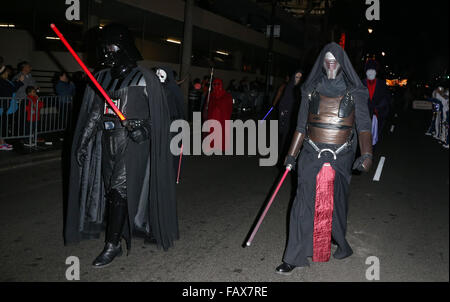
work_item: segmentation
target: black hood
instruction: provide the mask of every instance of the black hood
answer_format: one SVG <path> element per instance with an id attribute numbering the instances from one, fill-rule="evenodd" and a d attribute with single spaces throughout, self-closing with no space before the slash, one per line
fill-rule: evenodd
<path id="1" fill-rule="evenodd" d="M 167 77 L 164 83 L 161 83 L 164 88 L 166 89 L 168 102 L 169 102 L 169 108 L 172 120 L 179 119 L 186 119 L 184 111 L 184 99 L 183 94 L 179 86 L 178 86 L 175 78 L 173 69 L 167 66 L 157 67 L 156 66 L 155 70 L 161 69 L 165 71 L 167 75 Z"/>
<path id="2" fill-rule="evenodd" d="M 367 88 L 362 83 L 359 77 L 353 67 L 346 53 L 341 46 L 333 42 L 328 44 L 323 48 L 314 65 L 306 81 L 302 86 L 302 91 L 306 96 L 319 86 L 331 86 L 327 89 L 341 93 L 343 89 L 348 91 L 354 95 L 362 96 L 368 93 Z M 342 71 L 336 80 L 329 80 L 324 72 L 323 67 L 324 58 L 327 52 L 331 52 L 339 63 Z"/>

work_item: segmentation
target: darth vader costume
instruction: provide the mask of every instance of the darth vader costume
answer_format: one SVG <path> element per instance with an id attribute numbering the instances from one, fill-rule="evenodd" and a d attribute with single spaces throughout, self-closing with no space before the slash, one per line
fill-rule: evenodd
<path id="1" fill-rule="evenodd" d="M 182 92 L 180 88 L 177 84 L 174 75 L 173 70 L 169 67 L 159 67 L 155 68 L 155 72 L 160 81 L 166 95 L 167 99 L 170 117 L 171 122 L 178 120 L 186 120 L 186 117 L 184 107 L 184 98 Z M 178 156 L 173 155 L 173 166 L 175 178 L 177 177 L 178 165 Z M 179 133 L 171 132 L 171 137 L 175 136 Z M 181 148 L 181 144 L 179 147 Z"/>
<path id="2" fill-rule="evenodd" d="M 326 262 L 330 258 L 332 238 L 337 245 L 337 249 L 333 256 L 339 260 L 352 255 L 352 249 L 345 238 L 347 225 L 348 196 L 352 167 L 361 171 L 368 171 L 372 163 L 371 121 L 367 104 L 368 92 L 361 82 L 344 50 L 337 43 L 330 43 L 323 48 L 307 80 L 302 87 L 302 97 L 296 130 L 285 161 L 286 166 L 291 169 L 296 166 L 296 161 L 299 154 L 297 167 L 298 175 L 298 186 L 296 196 L 291 209 L 288 240 L 282 263 L 275 272 L 288 275 L 297 267 L 309 266 L 308 257 L 312 257 L 313 262 Z M 355 162 L 355 155 L 358 139 L 362 155 Z"/>
<path id="3" fill-rule="evenodd" d="M 113 24 L 103 27 L 99 41 L 99 51 L 105 68 L 96 74 L 97 80 L 127 119 L 122 122 L 104 101 L 95 88 L 87 86 L 75 131 L 71 157 L 71 165 L 68 202 L 64 234 L 66 244 L 75 243 L 88 238 L 99 238 L 100 233 L 106 224 L 105 247 L 92 264 L 96 267 L 103 267 L 122 254 L 121 241 L 122 236 L 126 240 L 127 250 L 130 251 L 132 234 L 136 231 L 144 233 L 149 240 L 166 250 L 173 245 L 173 241 L 179 238 L 178 228 L 172 159 L 169 146 L 170 140 L 170 120 L 166 97 L 159 80 L 154 73 L 136 64 L 142 58 L 135 46 L 131 35 L 125 26 Z"/>

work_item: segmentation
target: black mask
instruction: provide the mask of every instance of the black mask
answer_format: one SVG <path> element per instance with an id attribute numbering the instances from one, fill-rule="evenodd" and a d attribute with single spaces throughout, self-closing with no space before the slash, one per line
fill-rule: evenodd
<path id="1" fill-rule="evenodd" d="M 99 48 L 99 52 L 101 64 L 107 67 L 111 68 L 111 76 L 114 78 L 124 78 L 131 70 L 131 69 L 137 66 L 137 61 L 142 60 L 142 56 L 134 45 L 134 41 L 130 32 L 125 26 L 117 24 L 111 24 L 106 26 L 102 29 Z"/>

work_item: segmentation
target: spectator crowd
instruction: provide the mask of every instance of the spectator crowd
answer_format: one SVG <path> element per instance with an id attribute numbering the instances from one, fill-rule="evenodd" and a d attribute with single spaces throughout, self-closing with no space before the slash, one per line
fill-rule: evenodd
<path id="1" fill-rule="evenodd" d="M 42 110 L 46 104 L 39 96 L 39 88 L 36 81 L 31 74 L 32 68 L 31 62 L 23 61 L 18 63 L 15 70 L 12 65 L 5 64 L 3 57 L 0 57 L 0 119 L 1 123 L 0 128 L 0 151 L 12 151 L 14 146 L 6 142 L 5 138 L 21 136 L 24 137 L 34 135 L 39 128 Z M 62 110 L 64 103 L 68 103 L 78 92 L 75 84 L 69 80 L 67 72 L 57 72 L 54 77 L 53 82 L 55 94 L 59 97 L 59 100 L 53 104 L 60 114 L 58 114 L 60 123 L 66 117 L 64 112 L 68 110 Z M 24 146 L 30 146 L 29 142 L 24 139 L 21 141 Z M 43 138 L 38 138 L 37 142 L 44 142 Z M 16 129 L 13 134 L 13 129 Z M 18 129 L 21 129 L 20 134 Z"/>

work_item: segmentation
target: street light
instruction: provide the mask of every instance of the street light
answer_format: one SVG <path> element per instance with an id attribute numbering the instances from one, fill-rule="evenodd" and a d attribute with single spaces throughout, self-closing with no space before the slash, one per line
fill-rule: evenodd
<path id="1" fill-rule="evenodd" d="M 372 28 L 368 28 L 369 35 L 370 34 L 372 34 L 373 30 Z"/>
<path id="2" fill-rule="evenodd" d="M 171 38 L 167 38 L 166 41 L 170 43 L 179 44 L 183 43 L 179 40 Z"/>
<path id="3" fill-rule="evenodd" d="M 381 53 L 383 57 L 384 56 L 387 54 L 384 52 Z"/>
<path id="4" fill-rule="evenodd" d="M 228 56 L 229 54 L 229 52 L 217 50 L 215 52 L 222 55 Z"/>

